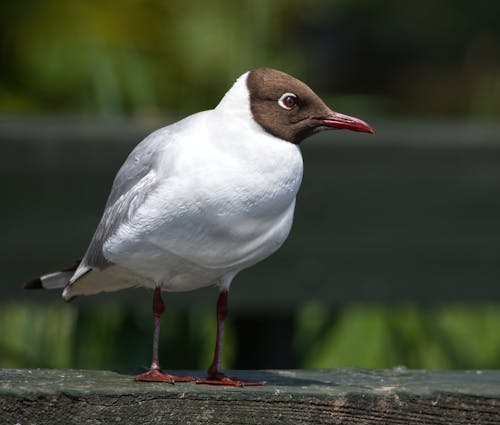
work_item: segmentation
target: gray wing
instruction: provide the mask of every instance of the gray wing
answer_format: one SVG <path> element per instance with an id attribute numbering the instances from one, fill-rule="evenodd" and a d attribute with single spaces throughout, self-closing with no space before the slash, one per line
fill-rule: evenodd
<path id="1" fill-rule="evenodd" d="M 161 145 L 169 142 L 169 131 L 167 126 L 151 134 L 134 148 L 118 172 L 114 180 L 112 188 L 105 207 L 104 213 L 82 261 L 82 266 L 89 266 L 93 268 L 102 269 L 111 264 L 103 255 L 102 247 L 106 240 L 113 235 L 120 226 L 132 216 L 138 207 L 142 205 L 156 184 L 156 176 L 154 168 L 156 158 Z"/>

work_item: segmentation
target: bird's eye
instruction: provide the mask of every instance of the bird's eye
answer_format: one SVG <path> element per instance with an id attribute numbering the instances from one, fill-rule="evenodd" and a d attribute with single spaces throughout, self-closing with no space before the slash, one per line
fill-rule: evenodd
<path id="1" fill-rule="evenodd" d="M 285 93 L 279 98 L 278 103 L 283 109 L 290 110 L 297 106 L 298 104 L 298 99 L 296 95 L 292 93 Z"/>

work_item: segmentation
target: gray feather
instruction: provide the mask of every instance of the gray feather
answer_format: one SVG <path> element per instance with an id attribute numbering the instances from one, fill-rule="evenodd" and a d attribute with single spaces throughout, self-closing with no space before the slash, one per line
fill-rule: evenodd
<path id="1" fill-rule="evenodd" d="M 64 288 L 69 282 L 75 271 L 65 271 L 63 272 L 56 272 L 45 275 L 40 278 L 41 284 L 44 289 L 51 289 Z"/>
<path id="2" fill-rule="evenodd" d="M 169 129 L 165 127 L 154 132 L 136 146 L 120 169 L 116 176 L 100 222 L 87 250 L 83 263 L 93 268 L 103 269 L 111 264 L 103 255 L 103 245 L 117 230 L 120 226 L 128 221 L 133 215 L 138 207 L 143 204 L 156 185 L 156 177 L 153 169 L 161 144 L 168 143 Z"/>
<path id="3" fill-rule="evenodd" d="M 55 272 L 49 273 L 38 278 L 33 279 L 30 281 L 24 284 L 24 289 L 51 289 L 62 288 L 66 286 L 69 282 L 72 277 L 79 266 L 82 260 L 77 260 L 73 265 L 64 269 Z"/>

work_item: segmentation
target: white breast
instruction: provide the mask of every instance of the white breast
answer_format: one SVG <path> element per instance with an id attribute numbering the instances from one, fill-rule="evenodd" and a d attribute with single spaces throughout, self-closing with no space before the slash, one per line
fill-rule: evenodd
<path id="1" fill-rule="evenodd" d="M 124 265 L 173 290 L 187 290 L 213 283 L 214 279 L 230 272 L 236 272 L 261 260 L 276 251 L 286 239 L 292 225 L 296 194 L 302 180 L 302 158 L 298 147 L 268 134 L 252 120 L 240 113 L 231 115 L 217 108 L 191 117 L 179 124 L 174 136 L 159 154 L 158 165 L 155 171 L 158 183 L 155 190 L 129 220 L 104 245 L 103 253 L 110 261 Z"/>

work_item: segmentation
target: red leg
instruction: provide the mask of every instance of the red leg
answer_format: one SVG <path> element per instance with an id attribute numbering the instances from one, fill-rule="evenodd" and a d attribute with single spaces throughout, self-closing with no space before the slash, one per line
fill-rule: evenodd
<path id="1" fill-rule="evenodd" d="M 197 380 L 196 384 L 223 385 L 240 387 L 247 386 L 259 386 L 266 385 L 266 381 L 249 381 L 242 379 L 227 376 L 222 373 L 221 363 L 222 359 L 222 349 L 224 330 L 224 321 L 228 314 L 228 290 L 224 288 L 220 291 L 217 304 L 217 331 L 214 358 L 209 368 L 207 378 Z"/>
<path id="2" fill-rule="evenodd" d="M 182 382 L 195 381 L 195 377 L 185 376 L 177 376 L 161 371 L 159 364 L 158 353 L 159 343 L 160 321 L 161 315 L 164 311 L 164 304 L 161 295 L 161 290 L 159 286 L 156 286 L 153 301 L 154 334 L 153 335 L 153 352 L 151 366 L 149 371 L 136 376 L 134 380 L 136 381 L 157 382 L 164 382 L 172 384 L 176 382 Z"/>

